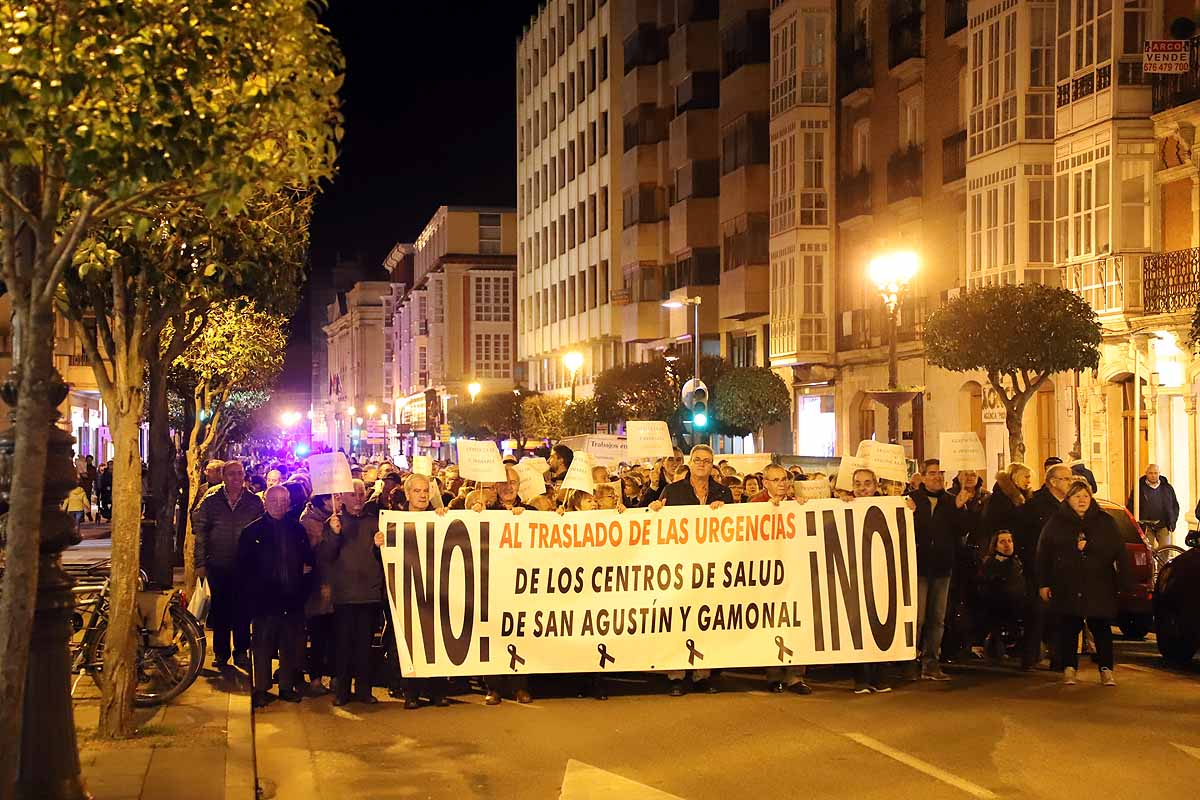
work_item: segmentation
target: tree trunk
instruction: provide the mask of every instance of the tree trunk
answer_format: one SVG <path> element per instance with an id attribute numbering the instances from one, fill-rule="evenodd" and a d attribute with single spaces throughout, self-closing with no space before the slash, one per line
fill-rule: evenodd
<path id="1" fill-rule="evenodd" d="M 105 644 L 102 693 L 98 731 L 101 736 L 109 738 L 124 738 L 134 734 L 133 705 L 136 682 L 136 639 L 138 632 L 136 601 L 140 538 L 142 477 L 138 438 L 141 404 L 135 399 L 110 418 L 115 452 L 114 461 L 112 536 L 112 579 L 110 583 L 109 618 Z M 136 397 L 141 386 L 131 391 L 126 387 L 117 387 L 117 391 L 128 392 Z"/>
<path id="2" fill-rule="evenodd" d="M 29 306 L 27 298 L 13 297 L 20 347 L 20 362 L 14 366 L 19 374 L 20 385 L 14 417 L 15 443 L 11 466 L 11 486 L 4 526 L 6 566 L 0 591 L 0 743 L 0 797 L 10 797 L 17 779 L 27 662 L 38 580 L 40 533 L 50 420 L 56 411 L 49 376 L 53 370 L 54 322 L 48 303 Z M 33 262 L 32 242 L 16 242 L 18 261 Z"/>
<path id="3" fill-rule="evenodd" d="M 195 581 L 195 533 L 192 525 L 191 514 L 200 500 L 199 494 L 203 483 L 207 447 L 199 435 L 203 423 L 197 419 L 190 434 L 187 452 L 187 482 L 188 490 L 185 539 L 184 544 L 184 580 L 187 587 L 193 586 Z"/>
<path id="4" fill-rule="evenodd" d="M 1014 393 L 1013 408 L 1007 410 L 1006 419 L 1006 426 L 1009 437 L 1009 444 L 1010 460 L 1016 462 L 1024 462 L 1026 450 L 1023 438 L 1023 416 L 1025 408 L 1032 392 L 1025 393 Z"/>
<path id="5" fill-rule="evenodd" d="M 154 562 L 146 567 L 152 581 L 171 586 L 176 556 L 174 549 L 176 516 L 179 490 L 175 463 L 176 451 L 170 434 L 166 366 L 158 359 L 151 359 L 149 365 L 147 406 L 149 429 L 148 467 L 151 492 L 153 497 L 156 523 Z"/>

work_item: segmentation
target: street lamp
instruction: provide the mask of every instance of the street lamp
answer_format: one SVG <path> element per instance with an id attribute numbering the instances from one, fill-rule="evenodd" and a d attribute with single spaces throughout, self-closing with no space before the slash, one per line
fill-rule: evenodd
<path id="1" fill-rule="evenodd" d="M 915 252 L 909 251 L 899 251 L 879 255 L 871 261 L 868 268 L 868 276 L 880 293 L 889 315 L 889 355 L 887 392 L 872 392 L 872 397 L 886 406 L 888 410 L 888 439 L 891 444 L 899 444 L 899 406 L 915 398 L 915 392 L 898 392 L 897 335 L 900 297 L 914 278 L 918 270 L 919 260 Z"/>
<path id="2" fill-rule="evenodd" d="M 481 385 L 477 382 L 473 382 L 468 385 L 467 390 L 473 404 L 474 403 L 478 394 L 481 392 Z"/>
<path id="3" fill-rule="evenodd" d="M 582 366 L 584 358 L 581 352 L 575 351 L 570 351 L 563 355 L 563 363 L 570 373 L 571 389 L 571 403 L 574 404 L 576 397 L 576 380 L 578 372 Z"/>
<path id="4" fill-rule="evenodd" d="M 693 341 L 694 367 L 693 379 L 697 385 L 700 381 L 700 327 L 699 314 L 702 297 L 697 296 L 693 297 L 686 297 L 680 300 L 672 300 L 666 301 L 661 304 L 663 308 L 672 309 L 680 309 L 689 305 L 693 307 L 694 331 Z M 698 428 L 703 428 L 707 423 L 707 417 L 704 409 L 693 418 L 693 442 L 698 441 Z"/>
<path id="5" fill-rule="evenodd" d="M 377 407 L 374 403 L 369 403 L 366 408 L 367 416 L 372 418 L 376 413 Z"/>

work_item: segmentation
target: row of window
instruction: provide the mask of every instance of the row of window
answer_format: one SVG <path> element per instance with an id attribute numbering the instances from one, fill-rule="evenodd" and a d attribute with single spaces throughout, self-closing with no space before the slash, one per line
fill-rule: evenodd
<path id="1" fill-rule="evenodd" d="M 609 226 L 608 205 L 608 187 L 602 186 L 597 193 L 593 193 L 558 218 L 535 233 L 519 246 L 518 269 L 522 274 L 547 263 L 558 255 L 565 255 L 568 250 L 607 230 Z"/>
<path id="2" fill-rule="evenodd" d="M 595 164 L 598 158 L 608 154 L 608 111 L 600 113 L 598 121 L 589 122 L 586 138 L 582 131 L 538 169 L 534 169 L 523 185 L 518 187 L 518 215 L 522 217 L 554 195 L 586 170 L 587 166 Z"/>
<path id="3" fill-rule="evenodd" d="M 608 37 L 601 37 L 598 56 L 596 47 L 589 49 L 586 63 L 580 60 L 576 70 L 568 72 L 566 80 L 558 82 L 557 91 L 551 91 L 549 99 L 541 102 L 540 107 L 536 106 L 518 129 L 518 154 L 519 160 L 530 154 L 560 123 L 564 122 L 569 112 L 584 102 L 587 97 L 596 90 L 598 85 L 608 79 Z M 518 114 L 523 104 L 519 103 Z"/>
<path id="4" fill-rule="evenodd" d="M 555 286 L 543 288 L 540 292 L 536 292 L 520 301 L 520 333 L 531 332 L 540 327 L 557 322 L 604 305 L 609 302 L 608 280 L 609 262 L 603 259 L 598 265 L 593 265 L 573 276 L 560 280 Z"/>
<path id="5" fill-rule="evenodd" d="M 770 332 L 773 351 L 782 353 L 827 351 L 829 326 L 825 297 L 825 253 L 787 253 L 771 260 Z"/>
<path id="6" fill-rule="evenodd" d="M 516 355 L 513 349 L 512 335 L 508 333 L 476 333 L 474 337 L 472 359 L 474 367 L 474 376 L 480 378 L 507 379 L 512 377 L 512 366 Z"/>
<path id="7" fill-rule="evenodd" d="M 770 103 L 770 113 L 774 117 L 797 105 L 826 105 L 829 101 L 829 68 L 828 61 L 829 17 L 826 13 L 804 12 L 777 27 L 772 34 L 772 52 Z"/>
<path id="8" fill-rule="evenodd" d="M 829 222 L 829 207 L 826 183 L 826 130 L 804 130 L 777 137 L 771 144 L 770 227 L 772 235 L 798 226 L 803 227 L 826 226 Z M 797 162 L 797 142 L 800 146 L 800 158 Z"/>
<path id="9" fill-rule="evenodd" d="M 551 26 L 548 36 L 542 36 L 540 47 L 535 47 L 531 56 L 518 65 L 518 98 L 528 96 L 534 89 L 539 81 L 565 52 L 567 46 L 574 43 L 577 34 L 583 33 L 587 22 L 595 17 L 598 0 L 581 0 L 577 3 L 568 3 L 564 15 L 559 15 L 557 26 Z M 603 7 L 608 0 L 599 0 L 599 6 Z"/>

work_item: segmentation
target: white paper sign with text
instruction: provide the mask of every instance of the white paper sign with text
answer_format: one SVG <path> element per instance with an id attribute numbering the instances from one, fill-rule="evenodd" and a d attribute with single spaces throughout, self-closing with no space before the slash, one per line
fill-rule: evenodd
<path id="1" fill-rule="evenodd" d="M 451 512 L 442 518 L 432 513 L 382 512 L 383 560 L 403 676 L 422 677 L 787 666 L 911 660 L 915 655 L 917 581 L 912 516 L 901 498 L 869 498 L 847 503 L 839 500 L 727 505 L 716 511 L 699 506 L 571 513 Z"/>
<path id="2" fill-rule="evenodd" d="M 941 432 L 939 436 L 939 451 L 940 467 L 945 473 L 948 480 L 952 480 L 960 470 L 973 470 L 983 473 L 987 468 L 987 458 L 982 444 L 975 432 Z"/>
<path id="3" fill-rule="evenodd" d="M 520 478 L 520 485 L 517 493 L 523 501 L 528 502 L 533 498 L 544 493 L 546 488 L 544 473 L 538 470 L 535 464 L 524 461 L 513 466 Z"/>
<path id="4" fill-rule="evenodd" d="M 565 490 L 575 489 L 584 491 L 590 494 L 594 494 L 594 483 L 592 475 L 592 469 L 596 464 L 594 458 L 588 452 L 576 452 L 574 456 L 570 467 L 564 477 L 561 488 Z"/>
<path id="5" fill-rule="evenodd" d="M 344 453 L 339 452 L 311 454 L 308 460 L 313 494 L 333 494 L 353 491 L 352 477 L 349 463 Z"/>
<path id="6" fill-rule="evenodd" d="M 652 462 L 656 459 L 670 457 L 673 452 L 673 445 L 668 427 L 666 422 L 655 420 L 650 421 L 628 420 L 626 424 L 626 452 L 625 459 L 630 463 L 639 463 Z"/>
<path id="7" fill-rule="evenodd" d="M 895 445 L 873 440 L 862 440 L 859 445 L 856 456 L 861 459 L 865 460 L 867 467 L 873 470 L 879 479 L 892 480 L 900 482 L 907 482 L 909 475 L 905 451 L 902 445 Z"/>
<path id="8" fill-rule="evenodd" d="M 431 456 L 425 455 L 413 455 L 412 471 L 417 474 L 432 476 L 433 472 L 433 461 Z"/>
<path id="9" fill-rule="evenodd" d="M 498 449 L 493 441 L 477 441 L 458 439 L 457 447 L 460 474 L 464 479 L 488 482 L 502 482 L 506 480 L 506 472 Z"/>

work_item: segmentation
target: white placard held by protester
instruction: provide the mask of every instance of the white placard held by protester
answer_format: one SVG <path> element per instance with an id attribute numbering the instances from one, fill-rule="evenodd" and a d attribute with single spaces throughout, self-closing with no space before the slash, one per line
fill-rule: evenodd
<path id="1" fill-rule="evenodd" d="M 773 462 L 773 453 L 741 454 L 723 454 L 716 456 L 716 462 L 725 461 L 737 471 L 740 476 L 760 472 L 768 465 Z"/>
<path id="2" fill-rule="evenodd" d="M 460 476 L 466 479 L 491 483 L 507 481 L 505 468 L 499 451 L 493 441 L 478 441 L 459 439 L 457 443 Z"/>
<path id="3" fill-rule="evenodd" d="M 663 421 L 653 420 L 648 421 L 630 420 L 626 422 L 626 460 L 630 463 L 639 463 L 652 462 L 656 459 L 670 457 L 673 453 L 673 445 L 667 423 Z"/>
<path id="4" fill-rule="evenodd" d="M 414 455 L 412 462 L 412 472 L 421 475 L 432 476 L 433 472 L 433 464 L 432 457 L 427 455 Z"/>
<path id="5" fill-rule="evenodd" d="M 344 453 L 338 452 L 309 455 L 310 476 L 313 494 L 333 494 L 353 492 L 353 480 L 348 460 Z"/>
<path id="6" fill-rule="evenodd" d="M 595 489 L 591 471 L 595 465 L 595 461 L 590 453 L 582 452 L 575 452 L 572 463 L 564 478 L 561 488 L 565 490 L 574 489 L 581 490 L 590 494 L 594 494 Z"/>
<path id="7" fill-rule="evenodd" d="M 807 480 L 794 482 L 795 493 L 798 498 L 803 498 L 807 500 L 824 499 L 832 497 L 832 492 L 830 484 L 827 479 L 818 479 L 814 480 Z"/>
<path id="8" fill-rule="evenodd" d="M 594 463 L 610 467 L 617 467 L 620 463 L 629 461 L 626 454 L 626 439 L 620 436 L 605 434 L 587 436 L 586 453 L 592 457 Z M 580 451 L 576 450 L 574 454 L 578 455 Z"/>
<path id="9" fill-rule="evenodd" d="M 530 461 L 523 461 L 513 466 L 520 478 L 518 493 L 522 501 L 528 502 L 537 496 L 545 493 L 546 486 L 543 472 L 539 471 L 536 465 Z"/>
<path id="10" fill-rule="evenodd" d="M 527 464 L 533 467 L 540 473 L 544 475 L 550 471 L 548 461 L 543 457 L 532 456 L 523 458 L 520 463 Z"/>
<path id="11" fill-rule="evenodd" d="M 987 458 L 982 444 L 975 432 L 941 432 L 939 436 L 939 449 L 940 467 L 951 481 L 961 470 L 972 470 L 983 473 L 987 468 Z"/>
<path id="12" fill-rule="evenodd" d="M 835 488 L 842 491 L 853 492 L 853 476 L 854 472 L 860 469 L 870 469 L 865 459 L 851 456 L 844 456 L 841 461 L 837 474 Z"/>
<path id="13" fill-rule="evenodd" d="M 862 440 L 855 455 L 861 459 L 865 460 L 867 467 L 873 470 L 878 478 L 882 480 L 891 480 L 903 483 L 908 481 L 909 475 L 907 462 L 903 446 L 885 443 L 874 440 Z"/>

